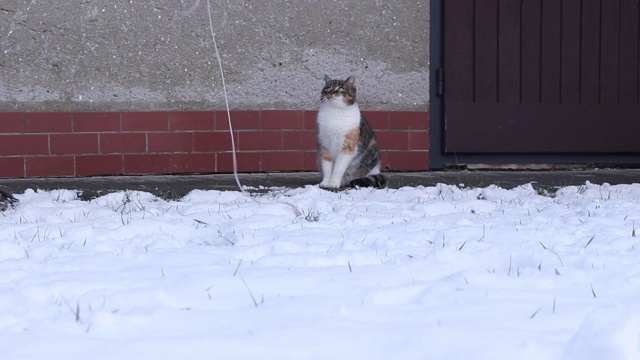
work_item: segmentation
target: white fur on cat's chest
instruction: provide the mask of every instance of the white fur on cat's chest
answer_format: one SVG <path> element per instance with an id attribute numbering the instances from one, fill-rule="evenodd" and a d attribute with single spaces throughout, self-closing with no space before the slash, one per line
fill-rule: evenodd
<path id="1" fill-rule="evenodd" d="M 361 114 L 356 104 L 348 106 L 339 106 L 326 102 L 321 105 L 318 114 L 318 141 L 324 146 L 334 155 L 341 150 L 344 144 L 346 134 L 355 128 L 359 127 Z"/>

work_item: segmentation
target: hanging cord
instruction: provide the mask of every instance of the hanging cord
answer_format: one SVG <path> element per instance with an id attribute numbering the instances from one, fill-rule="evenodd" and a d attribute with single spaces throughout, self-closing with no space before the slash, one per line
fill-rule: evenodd
<path id="1" fill-rule="evenodd" d="M 213 26 L 210 3 L 210 0 L 207 0 L 207 4 L 208 16 L 211 34 L 213 40 L 213 44 L 219 68 L 222 82 L 224 98 L 225 102 L 229 129 L 231 137 L 232 152 L 233 170 L 235 180 L 238 187 L 241 192 L 245 192 L 239 180 L 235 143 L 231 119 L 227 93 L 225 80 L 220 56 L 216 42 Z"/>
<path id="2" fill-rule="evenodd" d="M 231 136 L 232 153 L 234 177 L 238 187 L 241 192 L 246 194 L 239 180 L 237 168 L 237 163 L 235 145 L 232 126 L 226 86 L 221 60 L 215 38 L 211 13 L 210 0 L 207 0 L 207 6 L 209 22 L 213 43 L 222 81 L 225 102 L 228 120 L 229 129 Z M 291 207 L 296 217 L 301 217 L 304 213 L 299 207 L 286 201 L 283 203 Z M 196 5 L 189 11 L 193 11 L 198 5 L 200 0 L 197 0 Z M 249 198 L 256 202 L 260 203 L 258 200 L 251 196 Z"/>

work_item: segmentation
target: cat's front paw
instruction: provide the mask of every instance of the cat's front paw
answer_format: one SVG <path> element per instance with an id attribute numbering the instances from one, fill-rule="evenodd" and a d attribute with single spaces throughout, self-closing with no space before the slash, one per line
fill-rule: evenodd
<path id="1" fill-rule="evenodd" d="M 340 183 L 336 184 L 330 181 L 322 181 L 319 185 L 320 188 L 325 189 L 332 190 L 336 190 L 340 188 Z"/>

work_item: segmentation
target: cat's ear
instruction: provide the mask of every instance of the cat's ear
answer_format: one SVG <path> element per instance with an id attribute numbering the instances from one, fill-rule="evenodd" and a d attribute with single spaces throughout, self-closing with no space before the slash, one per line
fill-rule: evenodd
<path id="1" fill-rule="evenodd" d="M 327 75 L 325 73 L 324 78 L 325 83 L 327 83 L 332 79 Z"/>
<path id="2" fill-rule="evenodd" d="M 352 75 L 348 77 L 345 81 L 345 82 L 351 86 L 355 86 L 355 75 Z"/>

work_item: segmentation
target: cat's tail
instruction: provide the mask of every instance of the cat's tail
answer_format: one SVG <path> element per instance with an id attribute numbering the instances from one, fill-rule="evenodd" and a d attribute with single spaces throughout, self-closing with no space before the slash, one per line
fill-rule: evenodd
<path id="1" fill-rule="evenodd" d="M 18 201 L 18 199 L 17 199 L 10 194 L 2 190 L 0 190 L 0 211 L 3 211 L 10 207 L 13 207 Z"/>
<path id="2" fill-rule="evenodd" d="M 352 188 L 359 187 L 372 187 L 382 189 L 387 187 L 387 178 L 382 174 L 376 174 L 372 175 L 369 175 L 365 177 L 352 180 L 349 184 Z"/>

